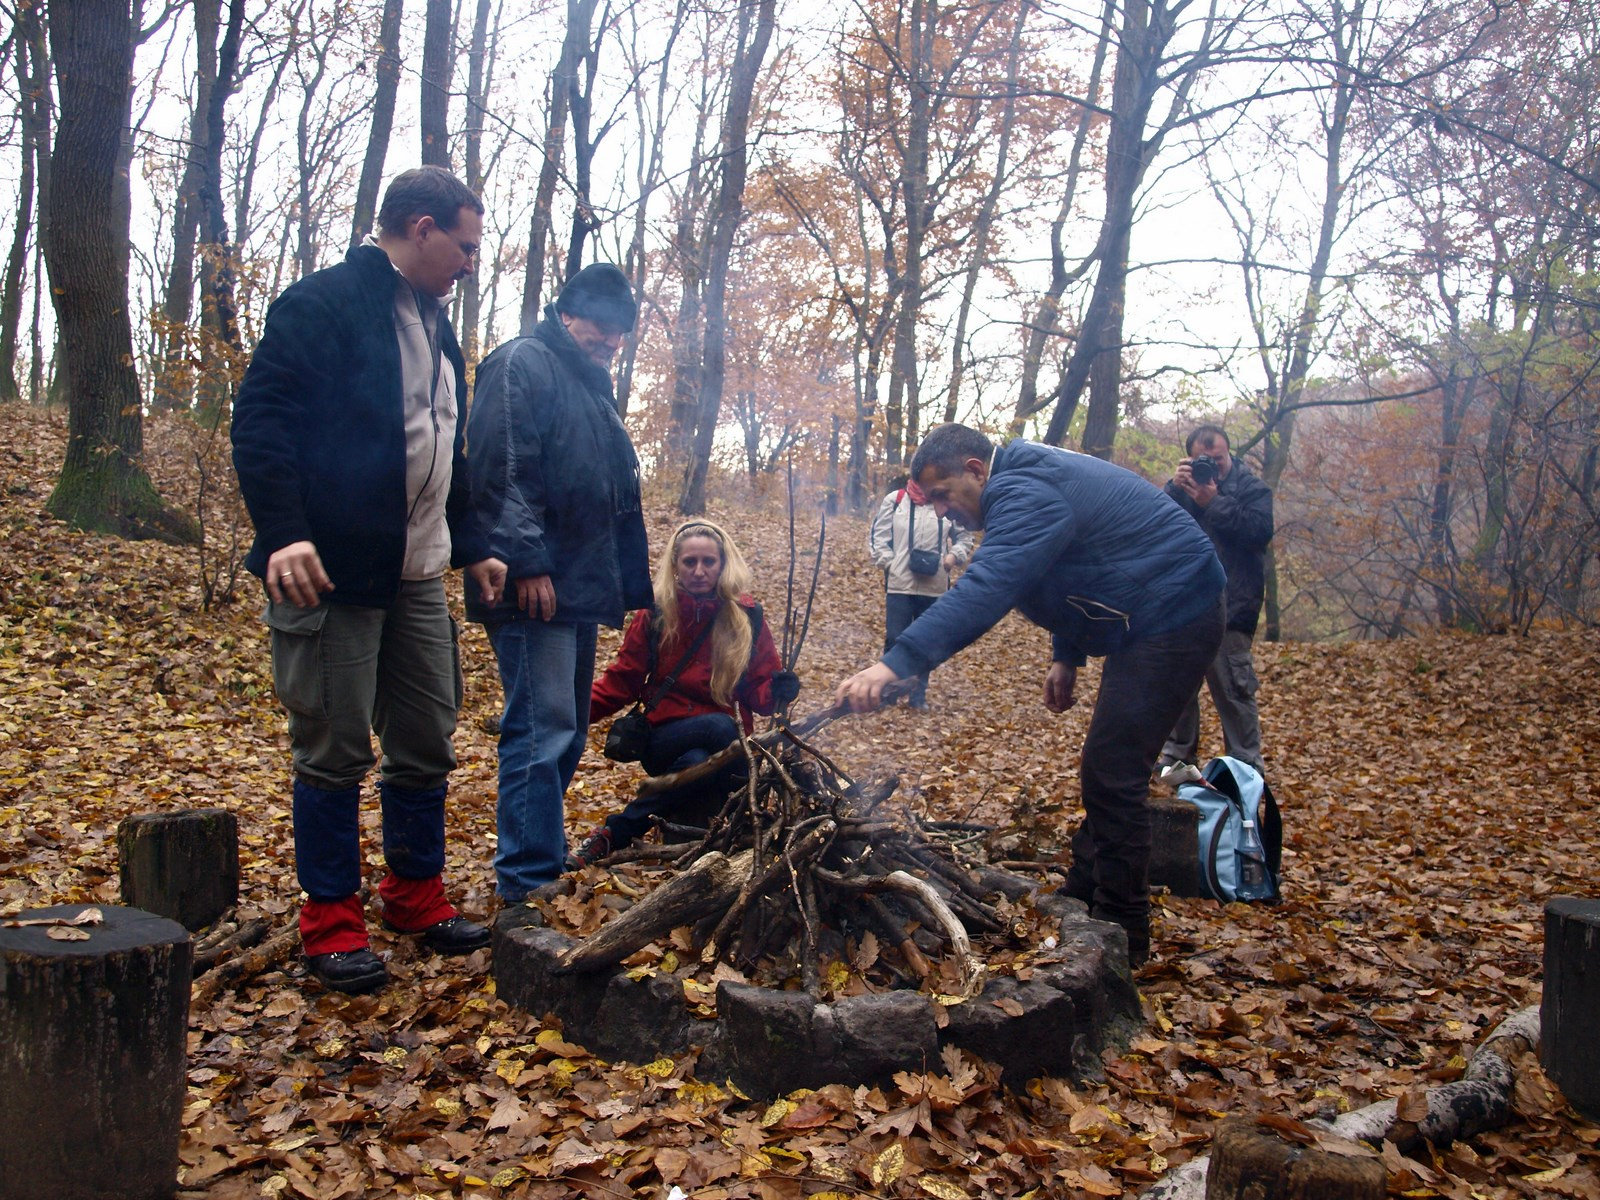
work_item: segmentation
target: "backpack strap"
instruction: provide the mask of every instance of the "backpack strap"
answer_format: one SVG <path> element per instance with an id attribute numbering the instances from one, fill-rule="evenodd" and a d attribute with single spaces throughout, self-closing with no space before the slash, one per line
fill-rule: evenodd
<path id="1" fill-rule="evenodd" d="M 714 617 L 705 626 L 667 677 L 657 682 L 652 695 L 646 700 L 642 700 L 643 711 L 647 713 L 675 686 L 678 676 L 691 661 L 709 637 L 715 625 Z M 654 638 L 654 632 L 652 623 L 652 646 Z"/>

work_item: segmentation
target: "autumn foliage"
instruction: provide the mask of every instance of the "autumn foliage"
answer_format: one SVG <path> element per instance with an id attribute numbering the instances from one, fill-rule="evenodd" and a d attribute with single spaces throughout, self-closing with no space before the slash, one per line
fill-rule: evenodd
<path id="1" fill-rule="evenodd" d="M 612 1064 L 496 999 L 487 953 L 461 962 L 423 955 L 410 941 L 374 933 L 398 982 L 371 998 L 322 993 L 296 965 L 267 973 L 193 1011 L 183 1150 L 183 1197 L 663 1196 L 673 1184 L 695 1198 L 837 1196 L 1130 1196 L 1165 1169 L 1204 1151 L 1221 1115 L 1260 1112 L 1297 1120 L 1415 1093 L 1455 1076 L 1490 1025 L 1539 999 L 1543 901 L 1591 889 L 1600 841 L 1589 760 L 1600 734 L 1592 693 L 1600 652 L 1592 634 L 1536 631 L 1525 637 L 1441 634 L 1384 642 L 1258 646 L 1268 765 L 1286 819 L 1285 904 L 1270 909 L 1159 897 L 1155 961 L 1138 976 L 1149 1025 L 1094 1086 L 1047 1079 L 1007 1092 L 984 1063 L 954 1054 L 878 1088 L 832 1087 L 761 1106 L 696 1073 L 695 1056 Z M 42 511 L 65 440 L 60 418 L 5 407 L 0 419 L 0 913 L 62 902 L 116 903 L 115 823 L 129 813 L 221 804 L 240 816 L 244 914 L 282 926 L 294 913 L 286 744 L 252 592 L 204 611 L 194 551 L 73 534 Z M 835 723 L 824 738 L 830 756 L 857 774 L 898 771 L 901 803 L 919 814 L 996 824 L 1015 857 L 1059 861 L 1077 816 L 1075 768 L 1086 712 L 1049 717 L 1039 700 L 1046 640 L 1014 617 L 933 676 L 930 713 L 898 711 Z M 1528 1065 L 1511 1125 L 1423 1160 L 1386 1155 L 1391 1194 L 1421 1197 L 1596 1196 L 1599 1135 Z M 448 878 L 470 916 L 490 912 L 495 746 L 481 725 L 499 703 L 492 660 L 480 629 L 464 635 L 467 696 L 452 787 Z M 881 583 L 867 565 L 860 521 L 831 522 L 797 712 L 822 707 L 836 679 L 875 655 L 881 635 Z M 788 533 L 777 504 L 717 500 L 712 513 L 741 530 L 773 621 L 782 610 Z M 570 797 L 570 830 L 581 834 L 637 784 L 637 768 L 608 763 L 591 743 Z M 186 495 L 184 441 L 163 417 L 148 430 L 150 469 L 167 496 Z M 379 869 L 375 805 L 365 813 L 369 867 Z M 801 505 L 802 544 L 809 545 L 816 509 Z"/>

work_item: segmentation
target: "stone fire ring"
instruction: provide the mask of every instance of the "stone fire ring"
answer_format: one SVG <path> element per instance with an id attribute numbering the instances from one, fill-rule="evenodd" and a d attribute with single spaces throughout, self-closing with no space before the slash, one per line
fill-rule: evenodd
<path id="1" fill-rule="evenodd" d="M 576 940 L 544 926 L 544 916 L 530 903 L 506 909 L 495 922 L 493 956 L 497 995 L 530 1014 L 559 1019 L 565 1038 L 607 1058 L 643 1062 L 700 1048 L 697 1076 L 730 1080 L 751 1098 L 770 1099 L 801 1088 L 888 1083 L 895 1072 L 935 1069 L 941 1049 L 948 1044 L 999 1065 L 1004 1083 L 1016 1089 L 1031 1078 L 1049 1075 L 1082 1081 L 1099 1079 L 1102 1053 L 1124 1047 L 1142 1023 L 1140 1003 L 1128 966 L 1125 934 L 1118 926 L 1090 919 L 1080 901 L 1038 890 L 1033 881 L 1009 876 L 1040 910 L 1059 920 L 1058 946 L 1034 966 L 1026 982 L 1007 976 L 991 977 L 980 995 L 944 1009 L 949 1021 L 940 1029 L 931 997 L 912 990 L 896 990 L 818 1003 L 807 993 L 723 981 L 717 986 L 715 1019 L 696 1018 L 685 1000 L 681 979 L 667 973 L 631 979 L 625 968 L 560 975 L 555 964 Z"/>

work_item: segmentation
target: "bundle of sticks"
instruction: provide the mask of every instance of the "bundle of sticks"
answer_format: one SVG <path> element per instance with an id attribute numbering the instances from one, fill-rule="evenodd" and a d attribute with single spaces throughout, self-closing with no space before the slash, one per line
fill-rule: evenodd
<path id="1" fill-rule="evenodd" d="M 806 738 L 846 711 L 834 706 L 792 726 L 784 724 L 734 743 L 719 755 L 682 772 L 643 780 L 641 795 L 673 790 L 710 776 L 742 758 L 748 771 L 706 831 L 662 825 L 663 842 L 621 850 L 602 863 L 608 867 L 651 859 L 672 865 L 667 880 L 568 952 L 561 966 L 570 971 L 593 971 L 614 965 L 681 925 L 692 925 L 702 965 L 723 961 L 745 970 L 764 960 L 797 961 L 805 987 L 818 996 L 822 987 L 819 941 L 827 930 L 869 933 L 899 961 L 883 964 L 916 985 L 968 999 L 982 990 L 986 971 L 972 937 L 1022 937 L 1014 908 L 995 890 L 996 873 L 961 862 L 960 840 L 980 841 L 985 827 L 922 821 L 908 812 L 890 813 L 885 804 L 899 782 L 891 777 L 860 786 Z"/>

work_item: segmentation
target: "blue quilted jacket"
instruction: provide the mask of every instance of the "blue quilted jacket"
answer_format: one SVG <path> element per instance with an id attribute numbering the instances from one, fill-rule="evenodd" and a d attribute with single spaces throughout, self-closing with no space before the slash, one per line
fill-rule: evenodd
<path id="1" fill-rule="evenodd" d="M 1091 656 L 1111 654 L 1143 638 L 1177 629 L 1219 603 L 1226 579 L 1210 540 L 1190 516 L 1154 485 L 1125 469 L 1093 457 L 1019 440 L 997 450 L 980 500 L 985 536 L 965 575 L 904 632 L 882 660 L 901 678 L 924 673 L 976 640 L 1014 608 L 1051 633 L 1053 659 L 1077 666 Z"/>

